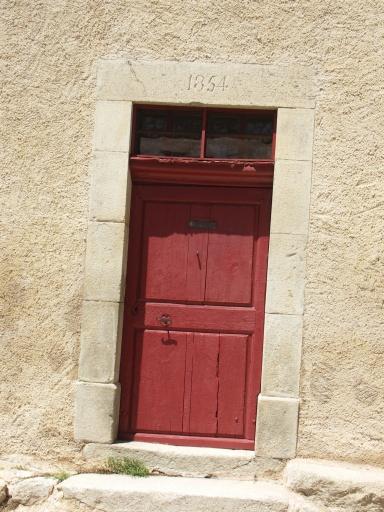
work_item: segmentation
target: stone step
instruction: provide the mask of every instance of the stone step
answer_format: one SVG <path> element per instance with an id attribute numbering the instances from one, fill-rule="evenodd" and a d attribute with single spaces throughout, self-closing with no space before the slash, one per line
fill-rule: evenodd
<path id="1" fill-rule="evenodd" d="M 124 457 L 137 458 L 147 465 L 150 469 L 163 475 L 201 477 L 214 477 L 244 480 L 265 479 L 275 479 L 279 478 L 285 466 L 285 462 L 280 460 L 256 457 L 254 451 L 207 448 L 186 447 L 140 442 L 119 442 L 112 444 L 101 444 L 91 443 L 86 445 L 83 450 L 83 457 L 88 461 L 94 463 L 104 462 L 108 457 Z"/>
<path id="2" fill-rule="evenodd" d="M 162 512 L 224 512 L 242 511 L 263 512 L 305 512 L 310 509 L 298 507 L 293 495 L 282 486 L 272 482 L 253 482 L 195 478 L 154 476 L 145 478 L 138 478 L 122 475 L 80 474 L 69 478 L 59 486 L 66 500 L 75 500 L 95 509 L 107 512 L 125 512 L 130 509 L 139 512 L 157 511 Z"/>
<path id="3" fill-rule="evenodd" d="M 284 481 L 287 487 L 293 491 L 310 499 L 313 504 L 324 506 L 326 510 L 345 512 L 384 512 L 384 470 L 376 467 L 336 462 L 306 459 L 295 459 L 289 461 L 284 472 Z"/>

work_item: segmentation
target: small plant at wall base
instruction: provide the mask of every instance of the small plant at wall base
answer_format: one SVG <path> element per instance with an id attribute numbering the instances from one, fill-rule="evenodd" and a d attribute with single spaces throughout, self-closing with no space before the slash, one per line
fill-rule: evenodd
<path id="1" fill-rule="evenodd" d="M 113 458 L 111 457 L 107 459 L 106 466 L 107 470 L 112 473 L 123 474 L 133 476 L 141 477 L 145 477 L 149 476 L 150 472 L 149 470 L 140 460 L 132 458 Z"/>
<path id="2" fill-rule="evenodd" d="M 52 477 L 58 480 L 60 483 L 67 479 L 71 476 L 71 474 L 64 470 L 62 470 L 57 473 L 53 474 Z"/>

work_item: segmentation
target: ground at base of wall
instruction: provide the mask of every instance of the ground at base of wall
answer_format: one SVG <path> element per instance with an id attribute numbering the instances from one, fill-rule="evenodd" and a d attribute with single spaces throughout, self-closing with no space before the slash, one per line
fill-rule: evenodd
<path id="1" fill-rule="evenodd" d="M 160 512 L 205 512 L 249 511 L 268 512 L 384 512 L 384 469 L 327 461 L 295 459 L 288 462 L 281 479 L 272 481 L 267 480 L 249 481 L 231 479 L 152 476 L 140 478 L 123 475 L 94 473 L 69 474 L 65 472 L 50 474 L 44 464 L 28 468 L 10 464 L 0 465 L 0 511 L 5 512 L 13 510 L 20 512 L 121 512 L 130 509 L 140 512 L 156 509 Z"/>

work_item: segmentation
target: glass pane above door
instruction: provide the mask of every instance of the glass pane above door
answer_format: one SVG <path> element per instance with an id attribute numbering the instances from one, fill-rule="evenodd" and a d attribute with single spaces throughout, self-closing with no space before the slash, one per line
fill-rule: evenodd
<path id="1" fill-rule="evenodd" d="M 235 113 L 233 114 L 208 112 L 207 124 L 206 157 L 211 158 L 238 159 L 272 159 L 273 120 L 269 117 L 263 118 L 259 116 Z"/>
<path id="2" fill-rule="evenodd" d="M 147 109 L 138 111 L 137 128 L 137 146 L 136 150 L 138 154 L 166 157 L 193 157 L 197 158 L 200 156 L 202 121 L 202 113 L 199 111 L 167 110 Z"/>

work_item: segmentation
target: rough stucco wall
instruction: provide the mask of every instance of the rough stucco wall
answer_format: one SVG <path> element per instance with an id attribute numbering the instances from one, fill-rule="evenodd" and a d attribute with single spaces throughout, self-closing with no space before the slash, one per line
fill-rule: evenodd
<path id="1" fill-rule="evenodd" d="M 93 123 L 96 60 L 102 56 L 121 55 L 136 59 L 198 60 L 267 63 L 300 63 L 315 68 L 318 84 L 310 237 L 308 250 L 302 397 L 298 447 L 300 456 L 345 458 L 384 464 L 382 445 L 384 438 L 384 344 L 382 339 L 383 297 L 383 194 L 382 176 L 384 119 L 383 100 L 383 13 L 381 0 L 273 0 L 265 1 L 121 0 L 50 0 L 43 1 L 9 0 L 0 5 L 1 81 L 2 239 L 0 277 L 3 331 L 0 365 L 1 385 L 0 452 L 37 452 L 67 457 L 76 447 L 72 440 L 72 386 L 77 374 L 80 315 L 88 192 L 87 170 Z"/>

